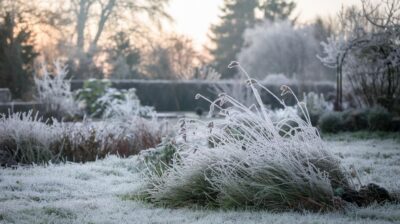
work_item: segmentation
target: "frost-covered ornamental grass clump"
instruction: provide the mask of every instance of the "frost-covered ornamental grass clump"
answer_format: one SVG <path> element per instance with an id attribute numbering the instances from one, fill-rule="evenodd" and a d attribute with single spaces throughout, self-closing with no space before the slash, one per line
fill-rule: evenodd
<path id="1" fill-rule="evenodd" d="M 334 193 L 337 188 L 348 188 L 352 187 L 342 170 L 340 163 L 326 148 L 317 131 L 311 124 L 306 107 L 300 105 L 305 121 L 295 113 L 276 122 L 272 121 L 267 110 L 261 101 L 259 90 L 266 91 L 274 96 L 285 107 L 285 103 L 256 81 L 251 79 L 237 62 L 233 62 L 230 67 L 239 67 L 248 79 L 248 83 L 254 95 L 257 105 L 246 107 L 228 95 L 222 93 L 215 101 L 211 102 L 210 113 L 218 112 L 223 118 L 207 123 L 196 120 L 183 120 L 180 124 L 180 134 L 182 138 L 177 145 L 177 149 L 172 162 L 167 169 L 154 169 L 154 163 L 147 163 L 147 167 L 145 174 L 147 178 L 147 184 L 143 190 L 143 196 L 148 200 L 156 204 L 176 207 L 194 204 L 210 207 L 235 208 L 241 207 L 279 211 L 290 210 L 308 210 L 317 211 L 334 209 L 340 206 L 340 200 L 334 197 Z M 289 86 L 282 86 L 282 95 L 289 94 L 296 98 Z M 197 98 L 207 99 L 198 94 Z"/>

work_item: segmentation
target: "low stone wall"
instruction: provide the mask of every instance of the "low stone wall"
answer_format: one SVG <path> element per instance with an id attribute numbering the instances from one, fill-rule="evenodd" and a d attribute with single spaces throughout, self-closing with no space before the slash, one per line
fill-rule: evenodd
<path id="1" fill-rule="evenodd" d="M 217 84 L 227 85 L 231 85 L 235 82 L 229 81 L 220 81 L 216 82 L 204 81 L 186 81 L 148 80 L 112 80 L 112 87 L 119 89 L 125 89 L 134 88 L 137 90 L 137 94 L 143 105 L 154 106 L 157 111 L 193 111 L 199 108 L 207 111 L 209 107 L 209 103 L 202 100 L 195 100 L 195 95 L 199 93 L 211 99 L 216 99 L 216 94 L 213 87 Z M 306 83 L 304 84 L 297 84 L 289 85 L 293 89 L 297 96 L 302 96 L 303 93 L 311 92 L 322 93 L 327 97 L 333 96 L 335 92 L 334 85 L 327 83 L 316 84 Z M 263 90 L 261 94 L 264 103 L 271 106 L 273 108 L 280 107 L 279 103 Z M 280 85 L 263 84 L 275 94 L 280 95 Z M 75 90 L 83 87 L 83 80 L 73 80 L 71 86 L 73 90 Z M 288 105 L 292 105 L 294 101 L 292 97 L 290 97 L 285 101 Z"/>

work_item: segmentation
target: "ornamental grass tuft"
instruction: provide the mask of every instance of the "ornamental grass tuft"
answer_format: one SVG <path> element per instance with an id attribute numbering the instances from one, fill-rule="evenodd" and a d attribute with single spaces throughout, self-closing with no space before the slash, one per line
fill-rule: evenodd
<path id="1" fill-rule="evenodd" d="M 338 159 L 328 151 L 316 128 L 312 126 L 307 109 L 297 98 L 289 86 L 281 86 L 282 94 L 294 97 L 301 111 L 300 115 L 293 113 L 277 121 L 273 119 L 261 100 L 260 92 L 265 91 L 272 95 L 286 109 L 285 102 L 249 76 L 237 61 L 229 66 L 239 68 L 247 78 L 247 83 L 254 96 L 256 104 L 249 107 L 245 106 L 230 96 L 222 93 L 216 100 L 212 101 L 200 95 L 196 95 L 196 99 L 204 99 L 210 102 L 210 115 L 217 115 L 221 117 L 208 122 L 197 120 L 181 120 L 179 124 L 179 134 L 175 140 L 175 150 L 168 160 L 169 164 L 162 169 L 154 169 L 158 161 L 144 160 L 146 169 L 143 173 L 147 183 L 141 191 L 141 197 L 157 205 L 172 207 L 179 207 L 196 205 L 215 208 L 236 208 L 265 209 L 275 211 L 291 211 L 295 210 L 322 211 L 332 210 L 338 207 L 334 191 L 339 189 L 353 188 Z"/>

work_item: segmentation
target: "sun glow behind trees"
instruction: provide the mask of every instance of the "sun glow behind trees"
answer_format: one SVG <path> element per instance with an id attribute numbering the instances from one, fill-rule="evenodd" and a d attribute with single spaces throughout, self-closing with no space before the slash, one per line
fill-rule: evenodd
<path id="1" fill-rule="evenodd" d="M 177 37 L 177 41 L 169 46 L 179 46 L 179 43 L 186 42 L 190 43 L 182 50 L 178 50 L 174 56 L 181 55 L 185 52 L 195 52 L 196 60 L 191 60 L 188 71 L 194 71 L 205 66 L 217 67 L 215 61 L 225 68 L 228 62 L 236 59 L 234 53 L 221 58 L 226 58 L 227 63 L 219 57 L 212 57 L 210 49 L 214 47 L 215 42 L 209 41 L 213 35 L 211 28 L 220 23 L 224 5 L 224 0 L 102 0 L 32 0 L 28 2 L 23 0 L 4 0 L 0 2 L 4 11 L 15 10 L 22 12 L 25 20 L 23 26 L 29 27 L 34 33 L 33 43 L 36 51 L 40 53 L 39 62 L 45 61 L 51 62 L 58 58 L 68 65 L 71 77 L 79 79 L 108 77 L 129 79 L 140 78 L 155 78 L 155 74 L 147 75 L 153 71 L 144 71 L 149 67 L 155 67 L 163 72 L 162 66 L 156 66 L 155 53 L 160 59 L 160 52 L 166 52 L 164 48 L 172 48 L 165 45 L 172 38 Z M 336 1 L 320 0 L 317 8 L 311 0 L 293 0 L 298 6 L 288 19 L 292 20 L 296 19 L 295 26 L 301 26 L 306 23 L 313 23 L 316 15 L 320 14 L 324 17 L 337 14 L 342 4 L 347 6 L 359 0 L 343 1 Z M 172 76 L 162 75 L 161 79 L 192 79 L 196 75 L 181 75 L 189 72 L 171 72 Z M 125 37 L 121 43 L 128 49 L 121 54 L 115 50 L 119 47 L 116 41 L 119 34 Z M 170 68 L 186 66 L 174 59 L 170 60 L 163 60 Z M 233 39 L 239 39 L 248 27 L 244 26 Z M 255 10 L 255 19 L 263 18 L 263 12 Z M 228 42 L 225 49 L 234 48 L 232 44 Z M 239 27 L 237 23 L 232 23 L 232 29 Z M 154 7 L 161 9 L 154 11 Z M 178 49 L 171 49 L 172 53 Z M 150 66 L 145 65 L 150 62 Z M 221 73 L 220 69 L 216 70 Z"/>
<path id="2" fill-rule="evenodd" d="M 174 20 L 174 24 L 170 27 L 168 29 L 188 36 L 194 40 L 196 47 L 201 49 L 201 45 L 209 45 L 210 43 L 207 37 L 211 23 L 212 25 L 219 22 L 218 16 L 222 13 L 220 9 L 223 4 L 223 0 L 172 0 L 168 9 L 171 15 Z M 326 16 L 336 16 L 343 6 L 360 5 L 360 1 L 358 0 L 299 0 L 295 0 L 297 7 L 294 12 L 294 15 L 299 15 L 299 21 L 305 23 L 313 19 L 317 16 L 325 17 Z"/>

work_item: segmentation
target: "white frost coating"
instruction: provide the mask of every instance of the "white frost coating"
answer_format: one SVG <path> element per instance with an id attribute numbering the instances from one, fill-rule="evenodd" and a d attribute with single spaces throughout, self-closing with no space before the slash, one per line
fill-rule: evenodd
<path id="1" fill-rule="evenodd" d="M 227 211 L 181 208 L 183 209 L 167 209 L 154 207 L 142 202 L 122 199 L 121 195 L 134 193 L 144 181 L 136 171 L 137 163 L 136 156 L 126 159 L 122 159 L 112 156 L 104 160 L 82 164 L 69 163 L 65 164 L 13 169 L 0 169 L 0 223 L 4 224 L 13 223 L 25 224 L 38 223 L 97 223 L 131 223 L 135 224 L 158 223 L 194 223 L 198 224 L 219 223 L 248 223 L 252 224 L 263 223 L 315 223 L 338 224 L 357 223 L 364 224 L 387 223 L 396 223 L 400 221 L 400 205 L 392 204 L 380 206 L 375 205 L 367 208 L 349 208 L 346 212 L 320 213 L 272 213 L 265 211 Z M 400 178 L 396 178 L 400 172 L 400 147 L 398 142 L 390 140 L 379 140 L 359 141 L 352 140 L 348 141 L 331 141 L 327 142 L 329 149 L 336 154 L 342 155 L 345 166 L 355 165 L 361 175 L 361 182 L 366 183 L 372 181 L 392 191 L 400 188 Z"/>

